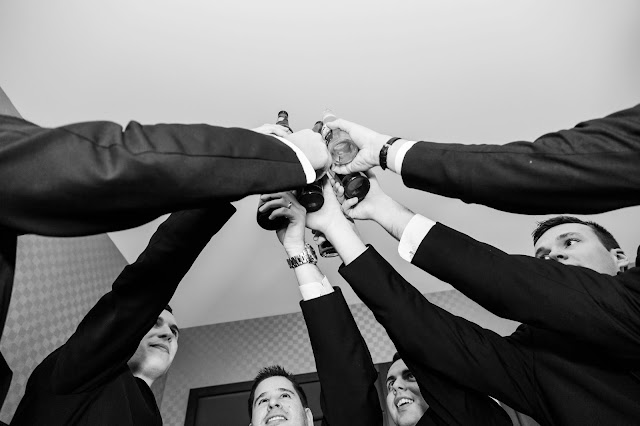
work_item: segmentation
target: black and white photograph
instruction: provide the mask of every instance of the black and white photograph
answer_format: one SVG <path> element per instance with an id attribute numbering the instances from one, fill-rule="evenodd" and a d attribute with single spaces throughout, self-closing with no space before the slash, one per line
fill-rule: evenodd
<path id="1" fill-rule="evenodd" d="M 629 0 L 298 1 L 0 0 L 0 426 L 640 426 L 640 140 L 640 2 Z"/>

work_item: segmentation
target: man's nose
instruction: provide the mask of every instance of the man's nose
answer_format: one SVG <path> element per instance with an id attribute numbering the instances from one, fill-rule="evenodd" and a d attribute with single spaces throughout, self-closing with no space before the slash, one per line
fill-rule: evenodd
<path id="1" fill-rule="evenodd" d="M 402 379 L 396 379 L 393 384 L 393 389 L 397 391 L 398 390 L 402 390 L 406 389 L 406 385 Z"/>
<path id="2" fill-rule="evenodd" d="M 160 337 L 162 339 L 169 341 L 171 341 L 173 338 L 174 337 L 172 332 L 168 326 L 164 326 L 160 331 L 159 335 L 157 336 Z"/>
<path id="3" fill-rule="evenodd" d="M 560 262 L 567 260 L 567 256 L 562 249 L 554 249 L 549 253 L 549 257 L 553 260 Z"/>
<path id="4" fill-rule="evenodd" d="M 274 397 L 273 397 L 269 399 L 269 406 L 270 410 L 271 408 L 280 407 L 280 404 L 278 399 Z"/>

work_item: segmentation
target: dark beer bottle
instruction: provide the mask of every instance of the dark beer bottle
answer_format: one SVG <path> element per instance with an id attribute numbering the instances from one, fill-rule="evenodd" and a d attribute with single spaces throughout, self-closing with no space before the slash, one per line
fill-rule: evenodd
<path id="1" fill-rule="evenodd" d="M 288 225 L 288 219 L 284 217 L 279 217 L 272 220 L 268 218 L 274 209 L 270 209 L 262 212 L 258 209 L 256 219 L 259 226 L 266 230 L 275 230 L 280 229 Z M 288 117 L 288 113 L 285 111 L 279 111 L 278 116 L 276 123 L 292 131 L 289 125 Z M 260 208 L 265 202 L 260 199 L 258 208 Z"/>
<path id="2" fill-rule="evenodd" d="M 296 197 L 302 206 L 304 206 L 307 212 L 310 213 L 317 211 L 321 208 L 324 203 L 323 191 L 321 181 L 315 181 L 314 183 L 308 184 L 299 191 Z M 322 122 L 318 120 L 312 129 L 315 133 L 320 133 Z"/>
<path id="3" fill-rule="evenodd" d="M 295 191 L 298 202 L 305 208 L 307 212 L 313 212 L 317 211 L 322 207 L 324 200 L 322 186 L 319 182 L 313 182 Z M 274 210 L 270 209 L 263 212 L 257 210 L 257 222 L 264 230 L 276 230 L 287 226 L 289 220 L 284 217 L 280 217 L 273 220 L 269 219 L 270 214 Z M 292 131 L 289 124 L 287 111 L 279 111 L 276 123 Z M 265 203 L 260 200 L 258 208 Z M 319 130 L 316 130 L 317 122 L 313 130 L 319 133 Z"/>

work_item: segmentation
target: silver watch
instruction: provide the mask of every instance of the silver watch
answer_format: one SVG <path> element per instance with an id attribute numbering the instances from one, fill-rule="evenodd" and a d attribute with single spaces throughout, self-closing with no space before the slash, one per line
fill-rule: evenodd
<path id="1" fill-rule="evenodd" d="M 308 263 L 315 265 L 317 262 L 317 256 L 312 246 L 306 243 L 303 252 L 297 255 L 290 257 L 286 260 L 290 268 L 295 268 Z"/>

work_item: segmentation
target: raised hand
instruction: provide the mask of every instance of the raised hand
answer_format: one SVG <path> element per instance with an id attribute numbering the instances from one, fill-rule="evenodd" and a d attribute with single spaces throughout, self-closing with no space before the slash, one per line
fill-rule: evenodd
<path id="1" fill-rule="evenodd" d="M 277 237 L 287 252 L 290 256 L 299 254 L 304 249 L 305 241 L 305 220 L 306 210 L 297 200 L 293 193 L 289 191 L 272 194 L 265 194 L 260 196 L 260 199 L 265 202 L 258 210 L 263 211 L 273 209 L 269 217 L 272 220 L 279 217 L 285 217 L 288 221 L 288 225 L 276 231 Z"/>
<path id="2" fill-rule="evenodd" d="M 345 215 L 353 219 L 372 220 L 376 222 L 395 238 L 399 240 L 407 225 L 414 215 L 412 211 L 397 202 L 383 192 L 379 184 L 375 175 L 372 171 L 366 172 L 370 182 L 370 189 L 367 195 L 362 201 L 358 202 L 357 198 L 346 199 L 342 204 L 342 209 Z M 338 197 L 343 193 L 343 189 L 339 182 L 334 180 L 332 183 L 334 190 Z"/>
<path id="3" fill-rule="evenodd" d="M 373 171 L 370 170 L 366 172 L 369 179 L 370 187 L 366 197 L 359 203 L 357 198 L 345 199 L 342 203 L 342 210 L 345 215 L 353 219 L 364 220 L 372 220 L 377 221 L 377 217 L 381 215 L 394 202 L 381 188 Z M 338 200 L 343 199 L 344 189 L 338 180 L 331 179 L 331 183 Z"/>
<path id="4" fill-rule="evenodd" d="M 329 168 L 331 164 L 331 157 L 329 153 L 325 142 L 320 134 L 309 129 L 305 129 L 300 131 L 286 135 L 286 138 L 297 146 L 304 154 L 311 163 L 313 167 L 318 173 L 319 176 L 323 175 Z"/>
<path id="5" fill-rule="evenodd" d="M 324 203 L 321 209 L 313 213 L 307 213 L 307 227 L 313 230 L 318 231 L 326 235 L 326 231 L 331 228 L 349 221 L 342 212 L 340 204 L 337 199 L 332 187 L 327 177 L 323 182 L 323 189 Z"/>
<path id="6" fill-rule="evenodd" d="M 380 134 L 363 126 L 357 124 L 343 119 L 336 120 L 326 124 L 330 129 L 334 129 L 338 128 L 347 132 L 360 150 L 354 159 L 348 164 L 341 166 L 334 165 L 332 168 L 336 173 L 343 174 L 347 174 L 352 172 L 365 171 L 375 166 L 379 166 L 379 154 L 382 147 L 390 138 L 390 136 Z"/>

